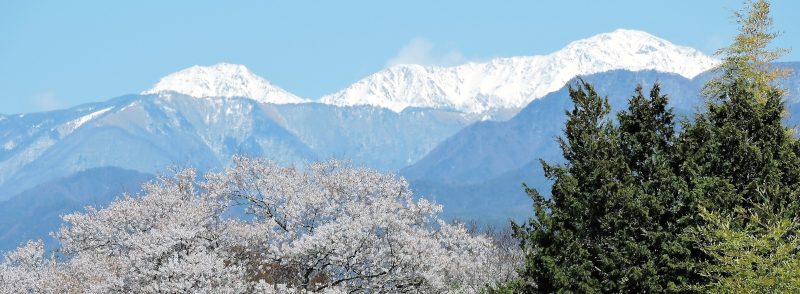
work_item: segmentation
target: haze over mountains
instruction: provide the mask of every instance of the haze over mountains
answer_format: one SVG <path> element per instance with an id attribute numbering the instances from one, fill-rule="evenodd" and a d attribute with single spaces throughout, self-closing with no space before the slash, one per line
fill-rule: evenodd
<path id="1" fill-rule="evenodd" d="M 351 160 L 354 164 L 405 175 L 417 191 L 443 203 L 448 216 L 496 221 L 526 216 L 529 203 L 519 185 L 524 180 L 537 187 L 547 187 L 536 159 L 558 160 L 559 154 L 553 138 L 559 134 L 570 103 L 563 86 L 578 74 L 597 84 L 601 93 L 608 93 L 615 107 L 623 106 L 637 82 L 648 86 L 658 79 L 673 98 L 673 106 L 688 114 L 699 101 L 697 90 L 717 61 L 692 48 L 682 47 L 640 31 L 620 30 L 573 42 L 557 52 L 542 56 L 500 58 L 450 67 L 410 65 L 397 65 L 375 73 L 338 92 L 319 98 L 299 97 L 250 72 L 245 66 L 223 63 L 210 66 L 195 66 L 167 76 L 139 95 L 131 95 L 50 112 L 0 116 L 0 202 L 0 212 L 6 207 L 64 197 L 62 191 L 71 191 L 70 206 L 87 204 L 104 205 L 111 198 L 83 186 L 66 189 L 52 188 L 76 182 L 91 183 L 87 178 L 101 177 L 105 186 L 127 187 L 172 166 L 192 166 L 202 171 L 224 168 L 234 153 L 261 156 L 286 164 L 329 159 Z M 0 217 L 0 228 L 13 227 L 28 238 L 45 233 L 46 225 L 25 233 L 18 224 L 29 215 L 54 213 L 51 206 L 34 206 L 39 210 Z M 19 235 L 0 235 L 0 250 L 15 246 Z M 794 75 L 788 85 L 797 88 L 799 79 Z"/>

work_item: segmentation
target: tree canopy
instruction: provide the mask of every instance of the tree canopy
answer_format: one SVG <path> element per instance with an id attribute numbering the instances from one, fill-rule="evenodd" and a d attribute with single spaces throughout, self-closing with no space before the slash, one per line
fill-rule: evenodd
<path id="1" fill-rule="evenodd" d="M 442 207 L 424 199 L 414 200 L 407 182 L 392 175 L 350 166 L 340 162 L 315 163 L 303 168 L 283 167 L 265 160 L 236 157 L 233 166 L 222 172 L 206 174 L 203 181 L 197 181 L 195 172 L 189 169 L 147 184 L 141 195 L 122 197 L 106 207 L 64 216 L 65 224 L 56 235 L 62 246 L 60 258 L 45 256 L 41 242 L 32 242 L 8 254 L 0 265 L 0 293 L 46 292 L 51 293 L 120 292 L 135 293 L 189 292 L 193 293 L 380 292 L 474 292 L 514 275 L 514 265 L 499 267 L 498 247 L 486 236 L 471 234 L 463 224 L 446 223 L 437 216 Z M 247 215 L 238 218 L 224 217 L 240 206 Z"/>

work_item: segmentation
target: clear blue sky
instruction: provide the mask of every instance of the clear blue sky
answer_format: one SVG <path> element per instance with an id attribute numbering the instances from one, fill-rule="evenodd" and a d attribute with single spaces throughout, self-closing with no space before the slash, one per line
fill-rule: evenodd
<path id="1" fill-rule="evenodd" d="M 314 98 L 337 90 L 398 60 L 445 64 L 503 56 L 546 54 L 562 47 L 570 41 L 621 28 L 643 30 L 681 45 L 692 46 L 708 54 L 728 43 L 736 30 L 730 11 L 741 8 L 743 1 L 449 1 L 406 0 L 402 1 L 46 1 L 24 1 L 2 0 L 0 4 L 0 114 L 39 111 L 98 101 L 147 89 L 162 76 L 195 64 L 207 65 L 222 62 L 245 64 L 253 71 L 280 86 L 303 97 Z M 800 62 L 800 1 L 773 1 L 775 28 L 784 33 L 776 44 L 796 49 L 782 60 Z"/>

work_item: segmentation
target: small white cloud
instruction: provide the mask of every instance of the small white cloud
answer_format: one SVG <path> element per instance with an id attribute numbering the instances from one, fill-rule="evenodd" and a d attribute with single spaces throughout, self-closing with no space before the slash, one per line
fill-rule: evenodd
<path id="1" fill-rule="evenodd" d="M 65 103 L 58 99 L 54 92 L 43 92 L 37 94 L 33 96 L 33 104 L 37 111 L 48 111 L 63 108 Z"/>
<path id="2" fill-rule="evenodd" d="M 729 41 L 727 36 L 720 34 L 715 34 L 706 38 L 704 46 L 706 47 L 706 50 L 701 50 L 706 54 L 715 54 L 718 50 L 727 46 L 727 42 Z"/>
<path id="3" fill-rule="evenodd" d="M 461 52 L 454 50 L 441 54 L 437 54 L 434 51 L 434 44 L 430 41 L 424 38 L 419 37 L 413 39 L 403 46 L 396 56 L 393 57 L 386 62 L 386 67 L 389 67 L 400 64 L 411 64 L 430 65 L 449 66 L 463 64 L 466 60 Z"/>

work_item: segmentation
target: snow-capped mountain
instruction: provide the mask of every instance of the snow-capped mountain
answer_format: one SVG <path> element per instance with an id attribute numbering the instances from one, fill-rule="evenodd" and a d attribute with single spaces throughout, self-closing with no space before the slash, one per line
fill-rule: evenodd
<path id="1" fill-rule="evenodd" d="M 621 69 L 634 71 L 649 70 L 678 74 L 687 78 L 691 78 L 715 66 L 717 61 L 692 48 L 679 46 L 641 31 L 619 29 L 615 31 L 572 42 L 562 49 L 549 55 L 539 56 L 499 58 L 482 63 L 474 62 L 452 67 L 410 65 L 398 65 L 381 71 L 365 78 L 341 91 L 321 98 L 321 102 L 340 106 L 365 105 L 384 107 L 398 112 L 408 107 L 424 107 L 454 110 L 469 113 L 489 113 L 504 109 L 520 109 L 533 100 L 555 91 L 564 86 L 567 81 L 576 76 Z"/>
<path id="2" fill-rule="evenodd" d="M 691 78 L 713 67 L 719 62 L 695 49 L 676 45 L 642 31 L 620 29 L 615 31 L 572 42 L 562 49 L 548 55 L 498 58 L 482 63 L 472 62 L 452 67 L 428 66 L 409 64 L 393 66 L 365 78 L 338 92 L 321 97 L 317 102 L 339 106 L 367 105 L 387 108 L 395 112 L 399 112 L 409 107 L 430 108 L 501 117 L 504 112 L 515 112 L 534 100 L 557 90 L 573 77 L 620 69 L 633 71 L 648 70 L 678 74 L 687 78 Z M 283 104 L 311 102 L 288 92 L 255 75 L 242 65 L 221 63 L 211 66 L 194 66 L 169 75 L 163 78 L 152 88 L 141 93 L 148 94 L 167 92 L 175 92 L 195 97 L 247 97 L 264 103 Z"/>
<path id="3" fill-rule="evenodd" d="M 221 63 L 211 66 L 194 66 L 171 74 L 163 78 L 150 89 L 142 92 L 143 95 L 167 92 L 174 92 L 195 97 L 247 97 L 264 103 L 285 104 L 309 102 L 308 100 L 301 98 L 278 87 L 261 77 L 254 74 L 243 65 Z"/>

